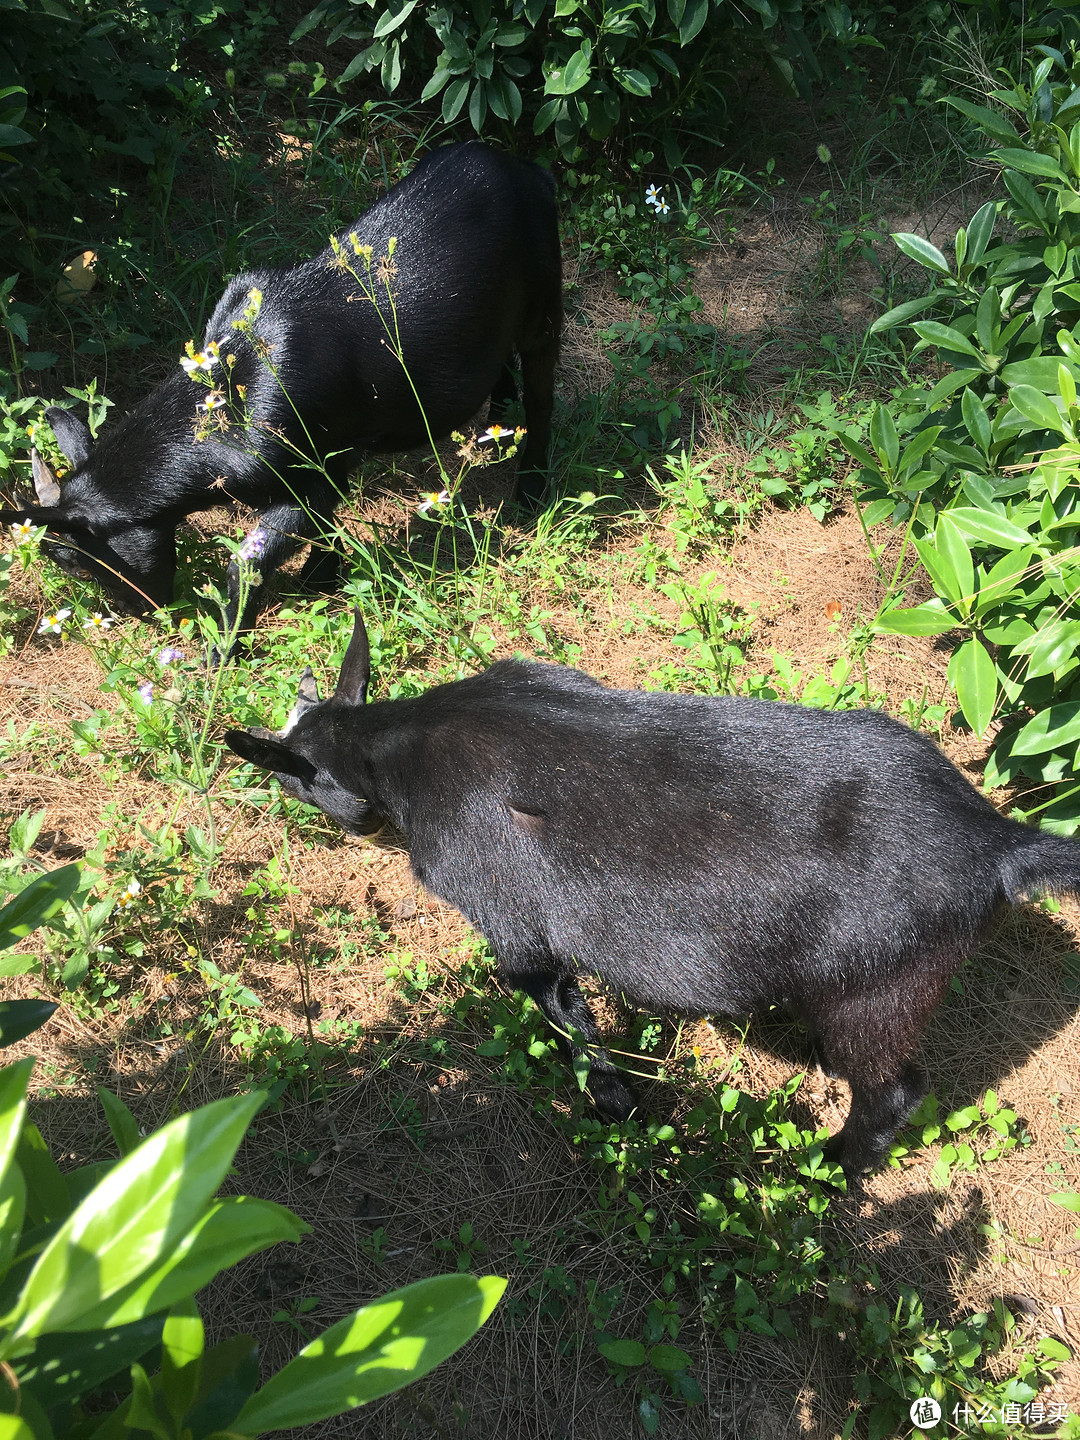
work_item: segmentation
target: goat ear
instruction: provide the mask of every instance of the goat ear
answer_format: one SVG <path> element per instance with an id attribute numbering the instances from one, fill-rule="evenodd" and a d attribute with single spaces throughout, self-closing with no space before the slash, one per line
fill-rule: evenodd
<path id="1" fill-rule="evenodd" d="M 354 624 L 353 633 L 341 669 L 334 697 L 352 705 L 361 705 L 366 702 L 370 673 L 370 655 L 368 635 L 358 606 L 354 611 Z"/>
<path id="2" fill-rule="evenodd" d="M 223 737 L 231 749 L 245 760 L 259 767 L 276 773 L 290 775 L 310 783 L 316 773 L 316 767 L 304 757 L 295 753 L 286 743 L 264 732 L 257 733 L 241 730 L 228 730 Z"/>
<path id="3" fill-rule="evenodd" d="M 31 448 L 32 471 L 35 494 L 40 505 L 47 507 L 57 507 L 61 497 L 60 487 L 55 474 L 47 462 L 36 449 Z"/>
<path id="4" fill-rule="evenodd" d="M 57 406 L 46 408 L 45 417 L 52 429 L 62 452 L 74 469 L 80 468 L 89 458 L 93 444 L 91 433 L 86 423 L 72 412 Z"/>

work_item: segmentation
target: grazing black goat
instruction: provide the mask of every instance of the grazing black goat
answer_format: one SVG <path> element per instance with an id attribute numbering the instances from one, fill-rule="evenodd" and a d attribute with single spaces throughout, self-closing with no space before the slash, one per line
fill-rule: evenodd
<path id="1" fill-rule="evenodd" d="M 574 977 L 593 971 L 641 1005 L 694 1015 L 751 1012 L 779 1004 L 805 1021 L 824 1061 L 852 1087 L 850 1117 L 827 1149 L 852 1179 L 879 1162 L 926 1085 L 912 1058 L 923 1027 L 949 982 L 1000 906 L 1035 891 L 1080 891 L 1080 846 L 1001 817 L 928 739 L 874 710 L 830 712 L 779 703 L 609 689 L 573 668 L 503 659 L 482 674 L 406 698 L 365 705 L 370 666 L 366 632 L 359 612 L 333 699 L 321 704 L 309 670 L 286 732 L 229 730 L 224 738 L 238 755 L 276 774 L 286 792 L 318 807 L 351 833 L 368 833 L 383 815 L 405 835 L 417 879 L 455 906 L 492 942 L 506 981 L 530 994 L 558 1029 L 597 1042 L 596 1023 Z M 603 1050 L 593 1054 L 588 1086 L 599 1110 L 618 1119 L 630 1114 L 635 1096 Z"/>
<path id="2" fill-rule="evenodd" d="M 0 524 L 27 519 L 49 528 L 45 551 L 68 572 L 100 581 L 116 607 L 134 614 L 170 603 L 175 575 L 175 529 L 181 518 L 231 500 L 261 512 L 242 553 L 267 575 L 303 543 L 324 533 L 344 492 L 349 469 L 363 454 L 415 448 L 465 423 L 489 397 L 494 415 L 517 397 L 511 366 L 515 351 L 520 359 L 527 437 L 520 460 L 516 497 L 535 509 L 544 485 L 562 310 L 560 251 L 552 176 L 537 166 L 471 141 L 430 152 L 327 250 L 300 265 L 245 273 L 229 283 L 206 328 L 202 351 L 188 358 L 142 402 L 93 442 L 84 421 L 56 406 L 45 412 L 72 470 L 62 489 L 39 455 L 32 457 L 38 504 L 0 511 Z M 335 583 L 336 559 L 315 549 L 301 579 L 325 588 Z M 229 569 L 230 624 L 238 613 L 241 575 L 235 562 Z M 243 619 L 249 624 L 258 603 L 248 603 Z"/>

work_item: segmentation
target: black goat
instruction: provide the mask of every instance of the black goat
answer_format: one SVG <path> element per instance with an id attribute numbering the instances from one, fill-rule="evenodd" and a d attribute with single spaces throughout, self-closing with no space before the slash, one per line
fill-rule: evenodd
<path id="1" fill-rule="evenodd" d="M 364 705 L 369 677 L 367 634 L 358 612 L 335 695 L 321 704 L 308 670 L 286 732 L 228 731 L 225 738 L 236 754 L 276 774 L 287 793 L 317 806 L 351 833 L 367 833 L 381 814 L 406 836 L 415 875 L 432 892 L 455 905 L 492 942 L 506 980 L 530 994 L 557 1028 L 597 1042 L 596 1023 L 575 981 L 576 970 L 595 972 L 642 1005 L 690 1014 L 747 1013 L 780 1004 L 805 1021 L 825 1063 L 852 1087 L 851 1114 L 827 1149 L 851 1178 L 878 1163 L 926 1085 L 912 1058 L 926 1019 L 999 906 L 1033 891 L 1080 891 L 1080 846 L 1001 817 L 929 740 L 874 710 L 830 712 L 777 703 L 607 689 L 576 669 L 504 659 L 472 678 L 434 688 L 421 696 Z M 588 1087 L 600 1111 L 620 1119 L 634 1108 L 634 1094 L 603 1051 L 593 1052 Z"/>
<path id="2" fill-rule="evenodd" d="M 49 529 L 46 552 L 70 573 L 100 581 L 116 607 L 136 614 L 171 602 L 175 572 L 175 528 L 181 518 L 231 499 L 261 512 L 245 552 L 265 574 L 328 526 L 345 489 L 348 471 L 361 455 L 416 447 L 465 423 L 491 395 L 493 416 L 517 397 L 510 363 L 520 356 L 527 437 L 519 465 L 516 498 L 535 509 L 544 485 L 562 310 L 559 238 L 552 177 L 537 166 L 470 141 L 432 152 L 321 254 L 295 267 L 259 270 L 231 281 L 207 325 L 203 348 L 93 444 L 88 427 L 72 413 L 55 407 L 45 413 L 73 470 L 61 489 L 40 456 L 33 455 L 38 504 L 0 511 L 0 524 L 27 518 Z M 336 581 L 336 557 L 315 549 L 301 579 L 326 588 Z M 237 615 L 241 576 L 235 563 L 229 568 L 230 623 Z"/>

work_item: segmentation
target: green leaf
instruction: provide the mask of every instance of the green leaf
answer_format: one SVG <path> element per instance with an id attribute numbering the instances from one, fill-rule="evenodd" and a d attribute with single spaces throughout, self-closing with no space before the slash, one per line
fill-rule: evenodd
<path id="1" fill-rule="evenodd" d="M 0 1414 L 0 1440 L 40 1440 L 28 1424 L 18 1416 L 10 1414 Z"/>
<path id="2" fill-rule="evenodd" d="M 1017 644 L 1014 649 L 1019 653 L 1028 655 L 1027 678 L 1031 679 L 1063 670 L 1070 666 L 1080 640 L 1080 621 L 1053 621 L 1038 630 L 1034 636 Z"/>
<path id="3" fill-rule="evenodd" d="M 1080 702 L 1063 702 L 1049 707 L 1035 715 L 1017 734 L 1010 748 L 1010 753 L 1014 755 L 1035 755 L 1061 748 L 1080 739 Z"/>
<path id="4" fill-rule="evenodd" d="M 952 507 L 946 513 L 951 523 L 967 536 L 1003 549 L 1012 549 L 1019 546 L 1027 547 L 1031 545 L 1031 535 L 1004 516 L 978 507 Z"/>
<path id="5" fill-rule="evenodd" d="M 20 1138 L 26 1107 L 26 1092 L 34 1062 L 33 1057 L 27 1057 L 0 1070 L 0 1176 L 5 1173 L 14 1160 Z"/>
<path id="6" fill-rule="evenodd" d="M 309 1344 L 250 1399 L 230 1427 L 242 1436 L 305 1425 L 340 1414 L 419 1379 L 462 1345 L 485 1322 L 505 1289 L 505 1280 L 491 1276 L 480 1279 L 465 1275 L 447 1275 L 421 1281 L 385 1296 L 335 1324 Z"/>
<path id="7" fill-rule="evenodd" d="M 613 76 L 621 88 L 631 94 L 641 97 L 648 97 L 652 92 L 652 85 L 646 75 L 640 69 L 615 66 L 612 71 Z"/>
<path id="8" fill-rule="evenodd" d="M 1010 387 L 1009 398 L 1014 407 L 1027 419 L 1039 427 L 1063 432 L 1064 422 L 1056 405 L 1045 395 L 1030 385 L 1017 384 Z"/>
<path id="9" fill-rule="evenodd" d="M 943 350 L 969 355 L 977 359 L 982 358 L 974 345 L 963 334 L 952 327 L 931 321 L 917 322 L 912 328 L 921 338 Z"/>
<path id="10" fill-rule="evenodd" d="M 213 1102 L 164 1126 L 118 1163 L 64 1223 L 42 1253 L 26 1282 L 13 1319 L 9 1342 L 52 1331 L 80 1328 L 86 1314 L 167 1258 L 196 1223 L 226 1173 L 249 1124 L 266 1097 L 260 1091 Z"/>
<path id="11" fill-rule="evenodd" d="M 929 575 L 938 594 L 954 604 L 965 604 L 971 592 L 963 587 L 963 577 L 957 574 L 947 552 L 942 551 L 933 539 L 927 538 L 915 540 L 915 547 L 923 564 Z"/>
<path id="12" fill-rule="evenodd" d="M 598 1348 L 602 1356 L 612 1363 L 627 1368 L 634 1368 L 645 1364 L 646 1350 L 642 1343 L 629 1339 L 616 1339 L 608 1341 L 598 1342 Z"/>
<path id="13" fill-rule="evenodd" d="M 956 692 L 963 714 L 977 735 L 982 736 L 993 717 L 998 692 L 997 671 L 993 660 L 980 640 L 974 637 L 961 646 L 952 656 L 948 669 L 948 678 Z"/>
<path id="14" fill-rule="evenodd" d="M 1062 363 L 1058 357 L 1043 356 L 1004 365 L 1000 372 L 1000 377 L 1007 386 L 1028 385 L 1046 394 L 1056 391 L 1058 387 L 1058 367 Z M 1075 376 L 1076 371 L 1075 362 L 1072 368 Z"/>
<path id="15" fill-rule="evenodd" d="M 122 1157 L 132 1152 L 140 1142 L 140 1138 L 137 1121 L 123 1101 L 104 1087 L 100 1085 L 96 1087 L 99 1100 L 104 1110 L 107 1122 L 115 1142 Z"/>
<path id="16" fill-rule="evenodd" d="M 12 1363 L 22 1386 L 28 1388 L 45 1410 L 61 1402 L 72 1402 L 140 1359 L 160 1341 L 164 1321 L 160 1314 L 123 1327 L 80 1334 L 64 1333 L 39 1337 L 31 1354 Z"/>
<path id="17" fill-rule="evenodd" d="M 131 1365 L 131 1395 L 125 1419 L 126 1425 L 141 1431 L 148 1431 L 158 1440 L 173 1440 L 170 1430 L 164 1423 L 156 1408 L 153 1389 L 143 1367 L 136 1362 Z"/>
<path id="18" fill-rule="evenodd" d="M 875 623 L 874 630 L 880 633 L 892 633 L 914 635 L 935 635 L 944 633 L 956 627 L 957 619 L 944 605 L 940 599 L 935 599 L 919 606 L 886 611 Z"/>
<path id="19" fill-rule="evenodd" d="M 246 1196 L 218 1198 L 194 1223 L 178 1244 L 157 1264 L 71 1323 L 73 1330 L 128 1323 L 142 1315 L 167 1309 L 191 1296 L 221 1272 L 250 1255 L 278 1243 L 297 1240 L 310 1229 L 289 1210 L 273 1202 Z"/>
<path id="20" fill-rule="evenodd" d="M 26 1185 L 20 1168 L 17 1163 L 10 1163 L 0 1177 L 0 1279 L 6 1274 L 19 1252 L 26 1209 Z"/>
<path id="21" fill-rule="evenodd" d="M 897 470 L 898 475 L 905 475 L 912 471 L 937 441 L 942 432 L 943 427 L 931 426 L 926 429 L 918 432 L 905 448 L 898 463 Z"/>
<path id="22" fill-rule="evenodd" d="M 1074 1192 L 1054 1192 L 1047 1197 L 1050 1202 L 1060 1206 L 1074 1213 L 1080 1214 L 1080 1193 Z"/>
<path id="23" fill-rule="evenodd" d="M 991 439 L 991 424 L 984 405 L 971 388 L 966 388 L 961 398 L 962 417 L 969 434 L 974 442 L 984 454 L 988 452 Z"/>
<path id="24" fill-rule="evenodd" d="M 545 82 L 544 94 L 554 96 L 568 96 L 582 89 L 588 82 L 591 72 L 590 54 L 584 49 L 578 49 L 570 56 L 565 65 L 550 71 Z"/>
<path id="25" fill-rule="evenodd" d="M 39 957 L 30 954 L 12 953 L 0 957 L 0 978 L 11 978 L 28 973 L 41 963 Z"/>
<path id="26" fill-rule="evenodd" d="M 25 888 L 0 910 L 0 950 L 5 949 L 29 934 L 57 912 L 76 890 L 80 876 L 80 866 L 72 864 L 42 875 Z"/>
<path id="27" fill-rule="evenodd" d="M 205 1340 L 203 1323 L 196 1302 L 190 1297 L 170 1308 L 162 1333 L 161 1395 L 169 1412 L 179 1426 L 195 1399 L 199 1388 Z"/>
<path id="28" fill-rule="evenodd" d="M 1004 117 L 988 108 L 954 96 L 945 96 L 944 103 L 956 109 L 980 126 L 988 135 L 1002 143 L 1018 142 L 1020 138 L 1014 126 Z"/>
<path id="29" fill-rule="evenodd" d="M 466 76 L 452 80 L 443 94 L 441 112 L 444 123 L 449 124 L 453 122 L 461 112 L 468 98 L 471 82 L 470 77 Z"/>
<path id="30" fill-rule="evenodd" d="M 892 416 L 887 406 L 876 404 L 872 415 L 869 433 L 871 443 L 883 467 L 891 472 L 895 470 L 899 454 L 899 440 Z"/>
<path id="31" fill-rule="evenodd" d="M 185 1417 L 185 1423 L 195 1440 L 199 1440 L 213 1431 L 225 1430 L 229 1427 L 259 1382 L 258 1346 L 250 1335 L 236 1335 L 204 1353 L 200 1389 L 196 1402 Z"/>
<path id="32" fill-rule="evenodd" d="M 675 1373 L 688 1368 L 691 1362 L 691 1357 L 686 1351 L 672 1345 L 662 1344 L 653 1346 L 649 1352 L 649 1362 L 655 1369 L 664 1373 Z"/>
<path id="33" fill-rule="evenodd" d="M 892 308 L 879 317 L 870 327 L 870 333 L 883 333 L 906 321 L 912 316 L 939 302 L 941 297 L 936 291 L 928 295 L 905 302 Z"/>
<path id="34" fill-rule="evenodd" d="M 1072 1358 L 1072 1351 L 1063 1343 L 1052 1336 L 1045 1336 L 1038 1343 L 1037 1348 L 1041 1354 L 1050 1359 L 1060 1362 L 1066 1362 Z"/>
<path id="35" fill-rule="evenodd" d="M 928 240 L 921 236 L 905 232 L 892 233 L 891 239 L 904 254 L 924 267 L 951 277 L 951 269 L 943 253 Z"/>
<path id="36" fill-rule="evenodd" d="M 1006 167 L 1026 174 L 1059 180 L 1063 185 L 1068 185 L 1068 176 L 1059 163 L 1050 157 L 1033 151 L 1019 149 L 1005 148 L 993 152 L 990 158 Z"/>
<path id="37" fill-rule="evenodd" d="M 404 4 L 395 12 L 389 7 L 382 10 L 372 32 L 372 40 L 378 40 L 384 38 L 403 25 L 415 8 L 419 0 L 405 0 Z"/>
<path id="38" fill-rule="evenodd" d="M 938 557 L 945 562 L 953 577 L 957 593 L 949 597 L 966 607 L 970 606 L 975 590 L 974 565 L 967 542 L 951 519 L 949 513 L 940 516 L 935 531 L 935 540 Z"/>
<path id="39" fill-rule="evenodd" d="M 30 1122 L 24 1122 L 18 1143 L 17 1160 L 26 1183 L 27 1195 L 27 1211 L 30 1222 L 34 1225 L 65 1219 L 71 1206 L 67 1182 L 56 1165 L 38 1128 Z"/>

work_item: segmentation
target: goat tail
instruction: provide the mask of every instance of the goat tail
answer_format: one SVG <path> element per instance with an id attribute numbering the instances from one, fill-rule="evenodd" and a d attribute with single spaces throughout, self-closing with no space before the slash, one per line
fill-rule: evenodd
<path id="1" fill-rule="evenodd" d="M 1027 831 L 1016 845 L 1001 858 L 999 874 L 1005 895 L 1011 904 L 1037 893 L 1080 893 L 1080 842 L 1043 832 Z"/>

